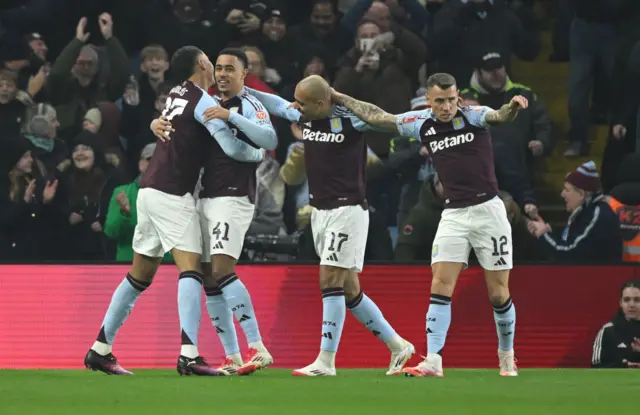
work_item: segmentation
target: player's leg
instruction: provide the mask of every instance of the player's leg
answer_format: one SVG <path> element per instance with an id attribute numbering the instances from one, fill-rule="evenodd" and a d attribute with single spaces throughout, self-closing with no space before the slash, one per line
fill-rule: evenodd
<path id="1" fill-rule="evenodd" d="M 198 336 L 200 325 L 202 303 L 203 275 L 201 265 L 202 238 L 199 221 L 194 199 L 190 194 L 182 196 L 168 195 L 157 200 L 157 215 L 152 216 L 161 239 L 164 251 L 170 251 L 179 270 L 178 293 L 178 310 L 181 332 L 181 350 L 177 365 L 178 372 L 182 375 L 188 375 L 192 374 L 210 376 L 225 375 L 229 374 L 209 366 L 199 353 L 198 346 Z"/>
<path id="2" fill-rule="evenodd" d="M 343 329 L 346 312 L 344 285 L 351 271 L 361 271 L 364 254 L 364 245 L 362 241 L 362 234 L 367 230 L 362 228 L 362 213 L 359 219 L 355 209 L 363 210 L 358 206 L 345 206 L 336 209 L 326 210 L 313 209 L 311 217 L 311 225 L 316 251 L 320 257 L 320 286 L 322 295 L 323 311 L 320 354 L 313 363 L 303 368 L 292 371 L 294 376 L 332 376 L 336 375 L 335 364 L 335 359 Z"/>
<path id="3" fill-rule="evenodd" d="M 133 265 L 123 281 L 119 285 L 113 294 L 98 335 L 96 340 L 85 357 L 85 366 L 93 370 L 99 370 L 108 374 L 127 375 L 133 374 L 121 367 L 112 352 L 112 347 L 116 334 L 132 311 L 135 303 L 138 298 L 151 284 L 161 259 L 134 253 Z"/>
<path id="4" fill-rule="evenodd" d="M 198 211 L 200 219 L 200 225 L 202 233 L 202 242 L 203 246 L 201 258 L 204 276 L 204 287 L 206 298 L 206 306 L 210 319 L 223 346 L 225 353 L 225 358 L 222 364 L 219 368 L 226 371 L 231 374 L 236 374 L 238 368 L 243 365 L 235 327 L 232 314 L 214 277 L 211 262 L 211 234 L 209 230 L 209 223 L 206 217 L 203 206 L 205 198 L 198 201 Z"/>
<path id="5" fill-rule="evenodd" d="M 514 350 L 514 344 L 516 320 L 516 310 L 511 297 L 508 286 L 509 270 L 485 270 L 485 277 L 490 300 L 493 306 L 494 316 L 499 343 L 498 352 L 500 371 L 500 376 L 518 376 L 518 371 L 515 361 Z"/>
<path id="6" fill-rule="evenodd" d="M 98 335 L 96 340 L 85 357 L 85 366 L 93 370 L 99 370 L 109 374 L 131 374 L 120 366 L 112 351 L 112 347 L 116 334 L 131 312 L 137 299 L 151 284 L 163 254 L 160 238 L 151 220 L 148 209 L 148 192 L 141 191 L 137 199 L 138 222 L 134 232 L 133 244 L 134 252 L 132 267 L 113 294 Z"/>
<path id="7" fill-rule="evenodd" d="M 407 376 L 443 376 L 442 361 L 441 354 L 445 344 L 447 335 L 451 322 L 451 300 L 459 274 L 466 266 L 471 247 L 468 238 L 470 232 L 468 208 L 446 209 L 443 213 L 433 244 L 432 253 L 432 279 L 430 303 L 426 317 L 427 347 L 427 357 L 416 367 L 403 369 Z"/>
<path id="8" fill-rule="evenodd" d="M 211 254 L 212 274 L 229 308 L 238 321 L 246 337 L 249 349 L 244 359 L 244 364 L 236 371 L 240 375 L 248 375 L 273 363 L 273 358 L 263 343 L 251 297 L 246 287 L 236 274 L 236 263 L 241 253 L 245 235 L 249 227 L 254 214 L 254 207 L 246 197 L 220 197 L 202 200 L 203 208 L 208 224 L 208 231 L 211 238 Z"/>
<path id="9" fill-rule="evenodd" d="M 494 312 L 494 317 L 499 343 L 498 354 L 500 366 L 500 374 L 504 376 L 518 376 L 514 355 L 514 342 L 516 315 L 515 307 L 511 298 L 508 285 L 509 273 L 512 268 L 512 241 L 511 228 L 503 202 L 497 198 L 475 207 L 476 229 L 471 236 L 471 241 L 478 260 L 485 271 L 485 278 L 489 296 Z"/>
<path id="10" fill-rule="evenodd" d="M 177 365 L 179 375 L 197 375 L 214 376 L 229 375 L 225 371 L 213 368 L 200 356 L 198 348 L 198 336 L 200 325 L 202 303 L 201 299 L 204 279 L 200 263 L 200 240 L 197 244 L 193 244 L 190 249 L 188 242 L 182 243 L 179 248 L 172 248 L 171 252 L 176 265 L 180 271 L 178 287 L 178 310 L 181 332 L 181 349 Z"/>
<path id="11" fill-rule="evenodd" d="M 231 374 L 236 374 L 238 370 L 243 364 L 232 313 L 228 306 L 218 285 L 213 275 L 210 262 L 202 262 L 204 277 L 204 287 L 206 298 L 206 306 L 209 316 L 224 349 L 225 353 L 225 358 L 219 368 L 226 371 Z M 210 261 L 210 258 L 207 251 L 206 255 Z"/>
<path id="12" fill-rule="evenodd" d="M 391 359 L 387 375 L 394 375 L 402 373 L 402 368 L 415 352 L 415 348 L 412 344 L 400 337 L 387 321 L 378 306 L 361 290 L 357 271 L 350 271 L 344 286 L 346 303 L 347 308 L 369 331 L 386 344 L 391 352 Z"/>

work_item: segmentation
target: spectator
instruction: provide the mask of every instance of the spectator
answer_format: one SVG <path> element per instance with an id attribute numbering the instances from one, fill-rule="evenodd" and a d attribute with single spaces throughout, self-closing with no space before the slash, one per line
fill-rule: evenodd
<path id="1" fill-rule="evenodd" d="M 144 14 L 144 25 L 141 29 L 141 34 L 145 39 L 143 45 L 154 44 L 162 45 L 166 50 L 169 56 L 173 55 L 176 50 L 185 45 L 192 45 L 201 49 L 210 57 L 215 57 L 227 45 L 229 37 L 225 29 L 225 20 L 224 9 L 215 7 L 204 0 L 159 0 L 150 2 Z"/>
<path id="2" fill-rule="evenodd" d="M 40 103 L 29 107 L 25 115 L 24 130 L 24 136 L 30 141 L 33 146 L 32 154 L 34 158 L 41 162 L 44 170 L 44 176 L 51 181 L 57 174 L 56 168 L 62 161 L 68 157 L 69 150 L 65 142 L 57 138 L 57 130 L 59 126 L 56 111 L 51 105 Z"/>
<path id="3" fill-rule="evenodd" d="M 619 302 L 620 308 L 611 321 L 605 324 L 598 333 L 594 341 L 591 365 L 595 368 L 640 368 L 640 280 L 631 280 L 624 284 L 621 289 Z"/>
<path id="4" fill-rule="evenodd" d="M 109 203 L 114 188 L 123 183 L 114 166 L 108 162 L 104 152 L 104 146 L 96 135 L 88 131 L 82 131 L 75 139 L 71 160 L 66 160 L 58 167 L 61 173 L 61 184 L 65 194 L 66 204 L 65 210 L 69 225 L 69 259 L 83 259 L 104 260 L 113 258 L 111 250 L 102 233 Z"/>
<path id="5" fill-rule="evenodd" d="M 533 157 L 541 157 L 550 151 L 552 143 L 551 133 L 552 127 L 550 116 L 543 104 L 538 101 L 537 96 L 531 89 L 524 85 L 512 82 L 506 71 L 506 65 L 500 53 L 492 52 L 482 55 L 470 80 L 470 88 L 461 91 L 462 98 L 497 110 L 517 95 L 525 96 L 529 102 L 529 107 L 519 112 L 517 117 L 513 122 L 491 127 L 491 132 L 496 174 L 500 188 L 510 193 L 529 217 L 536 218 L 537 212 L 536 199 L 532 184 L 533 178 Z"/>
<path id="6" fill-rule="evenodd" d="M 137 80 L 138 90 L 138 95 L 137 99 L 127 99 L 126 92 L 122 107 L 123 111 L 122 118 L 122 135 L 128 139 L 132 139 L 142 130 L 148 128 L 153 118 L 155 103 L 160 87 L 165 82 L 165 75 L 169 68 L 169 57 L 166 50 L 161 45 L 149 45 L 141 50 L 141 60 L 140 69 L 141 73 Z M 138 158 L 138 153 L 135 154 L 134 160 Z"/>
<path id="7" fill-rule="evenodd" d="M 571 125 L 569 136 L 570 144 L 564 155 L 568 157 L 572 157 L 588 154 L 587 146 L 589 119 L 589 102 L 596 66 L 600 67 L 604 73 L 606 85 L 610 85 L 613 81 L 617 36 L 616 27 L 620 19 L 618 8 L 622 2 L 614 2 L 607 0 L 595 0 L 587 2 L 580 0 L 572 0 L 575 14 L 571 27 L 570 38 L 570 72 L 568 82 L 569 95 L 568 108 Z M 595 112 L 608 112 L 609 97 L 605 97 L 605 102 L 600 104 L 600 108 L 594 108 Z"/>
<path id="8" fill-rule="evenodd" d="M 112 36 L 113 24 L 110 14 L 104 13 L 99 18 L 100 29 L 106 41 L 106 52 L 109 62 L 109 74 L 99 73 L 100 66 L 98 53 L 94 47 L 85 44 L 89 37 L 85 30 L 87 19 L 83 17 L 78 23 L 76 30 L 76 38 L 69 43 L 52 66 L 47 83 L 48 92 L 52 103 L 56 108 L 61 128 L 58 136 L 66 140 L 75 136 L 80 130 L 83 122 L 83 118 L 87 111 L 101 101 L 115 101 L 121 97 L 128 80 L 128 58 L 120 42 Z"/>
<path id="9" fill-rule="evenodd" d="M 583 164 L 566 176 L 561 196 L 565 201 L 567 211 L 571 213 L 567 226 L 560 235 L 553 235 L 550 226 L 541 220 L 530 221 L 528 226 L 530 232 L 539 238 L 541 249 L 548 255 L 558 262 L 587 263 L 616 263 L 622 261 L 622 238 L 620 230 L 620 223 L 616 215 L 610 208 L 602 194 L 599 175 L 594 162 L 590 161 Z"/>
<path id="10" fill-rule="evenodd" d="M 16 138 L 20 133 L 21 127 L 25 114 L 26 108 L 32 102 L 28 94 L 17 89 L 16 81 L 17 77 L 13 72 L 6 70 L 0 70 L 0 137 L 5 138 Z"/>
<path id="11" fill-rule="evenodd" d="M 116 241 L 116 253 L 115 260 L 121 262 L 131 262 L 133 259 L 133 251 L 132 244 L 135 227 L 137 223 L 137 210 L 136 206 L 140 176 L 139 176 L 131 183 L 117 187 L 113 190 L 108 209 L 104 227 L 104 232 L 106 236 Z M 138 165 L 140 175 L 142 175 L 146 169 L 156 147 L 156 143 L 146 144 L 140 155 Z M 171 260 L 171 253 L 166 253 L 164 259 Z"/>
<path id="12" fill-rule="evenodd" d="M 321 49 L 323 54 L 329 60 L 325 62 L 331 67 L 335 64 L 340 56 L 346 52 L 352 43 L 353 37 L 346 28 L 340 25 L 338 13 L 334 0 L 314 0 L 311 14 L 308 22 L 296 26 L 291 29 L 292 36 L 297 42 L 296 49 L 301 52 L 308 48 Z"/>
<path id="13" fill-rule="evenodd" d="M 279 173 L 280 171 L 280 165 L 268 154 L 256 170 L 257 180 L 254 217 L 250 225 L 247 235 L 256 235 L 260 234 L 275 235 L 281 236 L 286 235 L 285 225 L 283 219 L 283 208 L 285 196 L 285 184 Z"/>
<path id="14" fill-rule="evenodd" d="M 640 153 L 636 153 L 627 156 L 623 161 L 618 170 L 618 183 L 611 191 L 608 200 L 610 206 L 619 218 L 623 240 L 623 261 L 628 262 L 640 263 L 640 223 L 637 222 L 640 220 Z"/>
<path id="15" fill-rule="evenodd" d="M 438 61 L 438 71 L 450 73 L 455 77 L 461 88 L 467 87 L 477 58 L 478 51 L 499 51 L 506 62 L 510 62 L 512 54 L 525 61 L 532 61 L 538 55 L 541 46 L 538 32 L 532 17 L 520 18 L 507 7 L 503 0 L 448 0 L 434 17 L 434 24 L 427 37 L 427 41 L 431 56 Z"/>
<path id="16" fill-rule="evenodd" d="M 267 9 L 267 5 L 263 2 L 259 0 L 235 0 L 231 1 L 222 1 L 222 12 L 226 17 L 226 26 L 225 30 L 229 39 L 229 46 L 238 46 L 248 44 L 257 44 L 258 40 L 261 36 L 261 24 Z"/>
<path id="17" fill-rule="evenodd" d="M 337 90 L 360 100 L 370 102 L 391 113 L 400 113 L 408 111 L 413 94 L 411 79 L 407 71 L 413 68 L 417 75 L 417 66 L 411 62 L 426 56 L 407 56 L 397 48 L 380 40 L 381 29 L 374 21 L 363 20 L 358 27 L 356 45 L 340 60 L 337 73 L 333 85 Z M 389 133 L 373 132 L 364 133 L 368 144 L 378 155 L 386 155 L 389 150 L 389 142 L 392 137 Z"/>
<path id="18" fill-rule="evenodd" d="M 278 72 L 272 68 L 267 67 L 264 55 L 257 47 L 249 46 L 244 46 L 242 49 L 247 56 L 249 64 L 249 72 L 251 75 L 267 84 L 272 90 L 277 90 L 282 82 L 282 78 Z"/>
<path id="19" fill-rule="evenodd" d="M 45 181 L 39 167 L 32 157 L 30 142 L 23 138 L 18 137 L 5 140 L 0 158 L 0 164 L 3 174 L 0 180 L 0 255 L 4 260 L 19 261 L 36 261 L 46 259 L 56 259 L 57 248 L 60 247 L 57 223 L 59 219 L 59 211 L 54 201 L 57 195 L 58 181 Z"/>
<path id="20" fill-rule="evenodd" d="M 299 74 L 302 70 L 300 67 L 301 63 L 299 54 L 296 50 L 296 41 L 292 36 L 287 26 L 287 18 L 284 10 L 277 8 L 271 8 L 266 13 L 262 28 L 263 35 L 258 44 L 259 49 L 263 51 L 266 58 L 266 65 L 274 71 L 281 80 L 279 83 L 279 88 L 285 85 L 295 84 L 299 79 Z"/>
<path id="21" fill-rule="evenodd" d="M 155 142 L 156 138 L 151 131 L 148 124 L 145 126 L 140 125 L 140 130 L 136 131 L 135 135 L 127 137 L 126 156 L 128 175 L 135 177 L 139 172 L 139 165 L 138 160 L 143 148 L 148 144 Z M 159 117 L 164 110 L 167 98 L 174 85 L 166 80 L 158 86 L 156 99 L 153 104 L 153 112 L 151 116 L 152 120 Z"/>
<path id="22" fill-rule="evenodd" d="M 121 114 L 115 103 L 106 101 L 97 103 L 97 107 L 88 111 L 84 118 L 83 128 L 96 133 L 103 147 L 105 154 L 109 163 L 118 168 L 121 177 L 125 178 L 129 176 L 121 139 L 119 133 L 121 126 Z M 98 123 L 96 132 L 93 122 L 99 122 Z M 150 118 L 149 123 L 145 126 L 147 130 L 152 119 Z M 92 122 L 87 119 L 88 116 L 93 118 Z"/>
<path id="23" fill-rule="evenodd" d="M 399 228 L 398 241 L 395 250 L 394 256 L 396 261 L 406 262 L 415 261 L 428 261 L 431 257 L 431 246 L 435 237 L 443 210 L 444 210 L 443 186 L 436 173 L 424 181 L 422 187 L 419 192 L 418 202 L 414 207 L 410 209 L 406 218 L 403 222 L 399 222 Z"/>

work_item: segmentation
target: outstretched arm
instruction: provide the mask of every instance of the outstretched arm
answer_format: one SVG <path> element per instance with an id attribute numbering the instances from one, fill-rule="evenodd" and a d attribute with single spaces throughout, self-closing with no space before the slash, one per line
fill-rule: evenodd
<path id="1" fill-rule="evenodd" d="M 262 92 L 246 87 L 245 86 L 246 91 L 251 95 L 258 99 L 270 114 L 295 122 L 299 121 L 301 115 L 299 111 L 291 106 L 292 104 L 279 96 Z"/>
<path id="2" fill-rule="evenodd" d="M 397 132 L 398 130 L 396 122 L 397 118 L 396 115 L 390 114 L 375 105 L 357 100 L 347 95 L 339 93 L 332 89 L 332 101 L 337 104 L 345 107 L 351 111 L 356 116 L 363 121 L 379 130 L 393 132 Z"/>
<path id="3" fill-rule="evenodd" d="M 514 96 L 510 102 L 504 105 L 498 110 L 491 110 L 486 113 L 485 118 L 485 123 L 489 125 L 494 125 L 511 122 L 516 118 L 519 110 L 524 109 L 528 107 L 528 100 L 522 96 Z"/>

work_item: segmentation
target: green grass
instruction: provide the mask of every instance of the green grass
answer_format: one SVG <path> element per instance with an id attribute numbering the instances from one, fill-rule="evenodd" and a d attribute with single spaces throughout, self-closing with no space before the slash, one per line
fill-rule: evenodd
<path id="1" fill-rule="evenodd" d="M 447 370 L 445 378 L 420 378 L 386 377 L 383 370 L 340 370 L 336 378 L 293 378 L 288 370 L 269 369 L 249 377 L 206 378 L 202 377 L 179 377 L 174 370 L 140 370 L 132 377 L 116 377 L 85 371 L 16 371 L 0 370 L 0 415 L 19 414 L 113 414 L 170 414 L 180 415 L 200 411 L 222 414 L 347 414 L 351 415 L 370 414 L 423 414 L 438 415 L 461 414 L 546 414 L 571 414 L 636 413 L 640 394 L 640 370 L 522 370 L 519 378 L 500 378 L 495 370 Z"/>

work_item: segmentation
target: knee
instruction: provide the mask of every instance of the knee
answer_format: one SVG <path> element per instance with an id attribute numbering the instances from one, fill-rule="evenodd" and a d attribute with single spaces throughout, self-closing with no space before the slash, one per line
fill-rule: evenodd
<path id="1" fill-rule="evenodd" d="M 330 288 L 334 288 L 338 287 L 343 288 L 347 276 L 349 271 L 348 270 L 330 266 L 321 266 L 320 275 L 320 288 L 323 289 Z"/>
<path id="2" fill-rule="evenodd" d="M 510 296 L 508 288 L 504 287 L 503 289 L 498 292 L 494 292 L 490 293 L 489 298 L 490 301 L 493 307 L 498 307 L 503 305 L 509 300 Z"/>
<path id="3" fill-rule="evenodd" d="M 358 289 L 354 289 L 353 287 L 345 285 L 344 289 L 345 301 L 348 303 L 352 303 L 361 293 L 362 292 Z"/>

